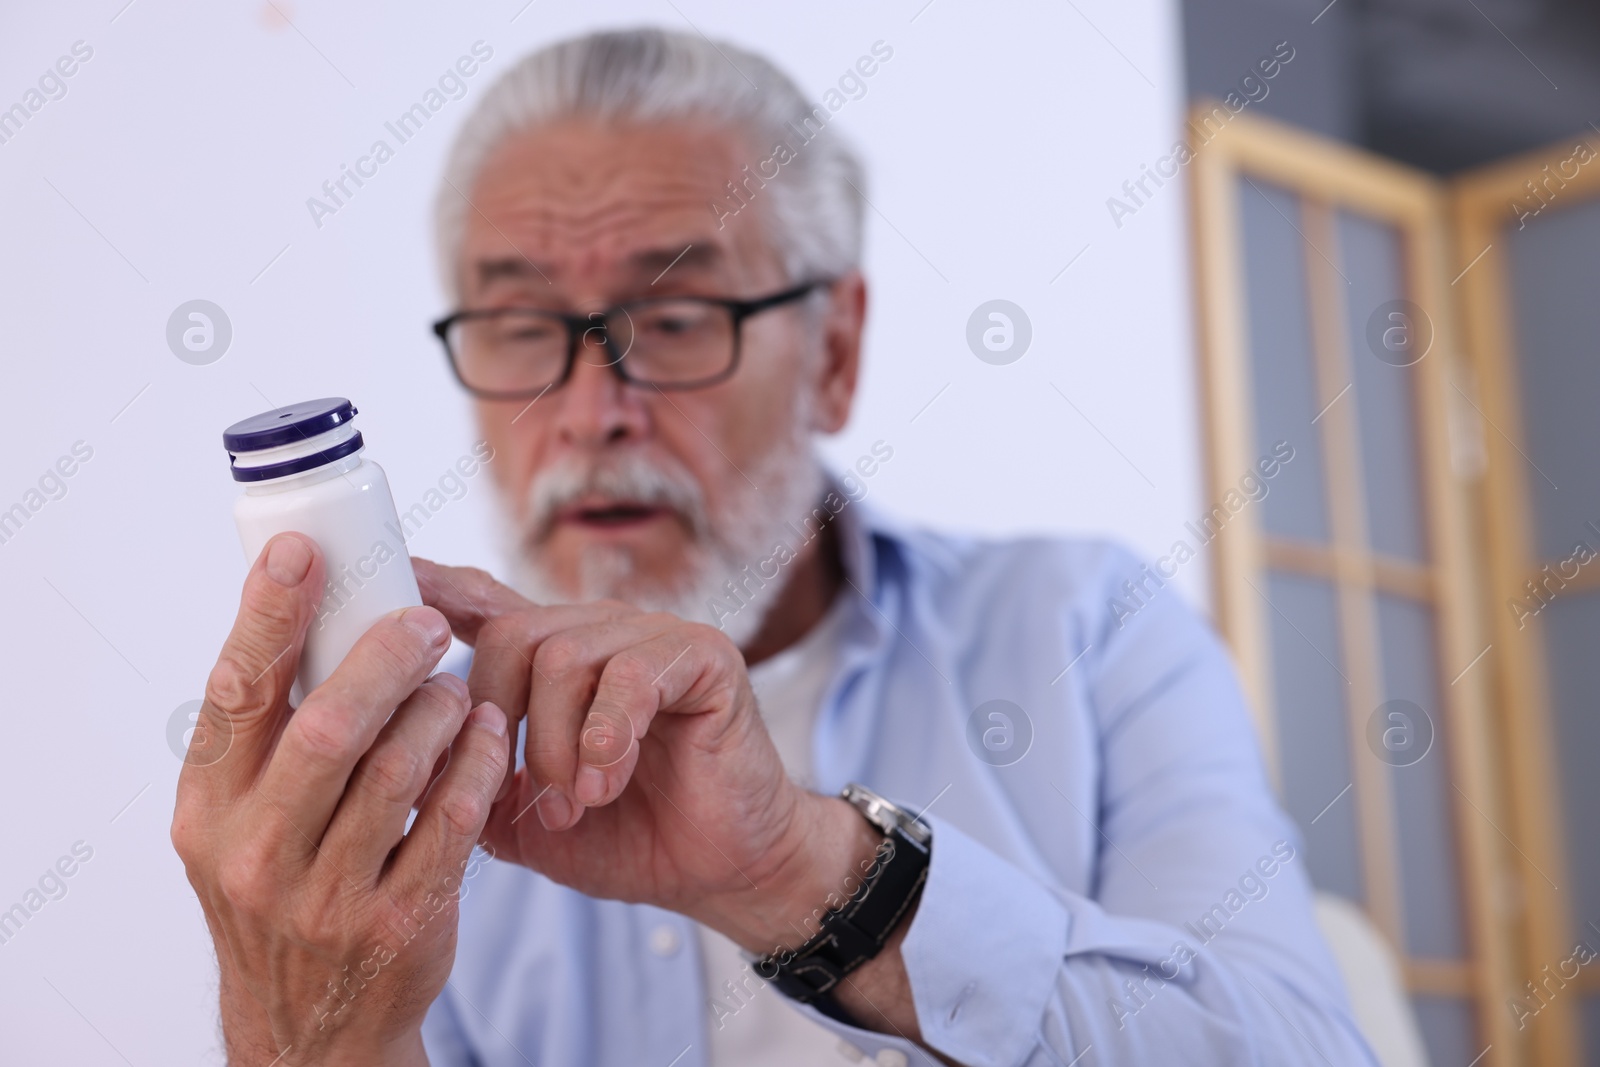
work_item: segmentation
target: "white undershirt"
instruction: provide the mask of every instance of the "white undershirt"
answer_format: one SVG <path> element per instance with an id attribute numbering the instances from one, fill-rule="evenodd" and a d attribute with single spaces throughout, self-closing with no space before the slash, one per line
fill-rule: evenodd
<path id="1" fill-rule="evenodd" d="M 796 1010 L 792 1003 L 757 976 L 738 946 L 720 934 L 700 926 L 699 933 L 707 999 L 710 1067 L 836 1067 L 860 1062 L 863 1054 Z M 838 657 L 840 634 L 850 600 L 840 596 L 822 620 L 796 644 L 750 669 L 750 678 L 764 722 L 790 778 L 811 789 L 811 745 L 814 723 Z"/>

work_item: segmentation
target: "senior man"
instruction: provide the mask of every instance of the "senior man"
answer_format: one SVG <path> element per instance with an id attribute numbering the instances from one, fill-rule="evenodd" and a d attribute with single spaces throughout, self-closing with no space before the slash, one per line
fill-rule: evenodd
<path id="1" fill-rule="evenodd" d="M 569 40 L 524 59 L 487 93 L 460 133 L 440 192 L 439 253 L 457 309 L 436 327 L 491 448 L 510 552 L 509 579 L 417 561 L 426 605 L 384 619 L 291 715 L 288 687 L 326 575 L 314 543 L 291 533 L 271 542 L 246 579 L 240 615 L 209 680 L 201 727 L 232 731 L 229 758 L 184 767 L 173 831 L 217 945 L 224 1030 L 232 1064 L 626 1065 L 1017 1064 L 1369 1064 L 1311 915 L 1304 862 L 1268 785 L 1224 649 L 1170 592 L 1117 619 L 1107 608 L 1139 564 L 1100 542 L 977 542 L 897 529 L 858 501 L 863 475 L 894 455 L 887 440 L 849 477 L 826 476 L 808 442 L 845 424 L 857 383 L 864 312 L 859 164 L 791 82 L 762 57 L 695 37 L 644 29 Z M 467 680 L 434 672 L 452 631 L 475 649 Z M 881 41 L 861 68 L 893 62 Z"/>

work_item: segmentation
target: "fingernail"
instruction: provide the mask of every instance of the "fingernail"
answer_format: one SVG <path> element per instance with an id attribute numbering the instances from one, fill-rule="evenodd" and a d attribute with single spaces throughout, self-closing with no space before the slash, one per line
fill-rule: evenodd
<path id="1" fill-rule="evenodd" d="M 540 820 L 547 830 L 552 830 L 565 827 L 571 816 L 571 804 L 562 792 L 550 787 L 536 804 Z"/>
<path id="2" fill-rule="evenodd" d="M 307 576 L 312 560 L 312 555 L 306 544 L 297 537 L 278 537 L 269 548 L 266 563 L 267 574 L 278 584 L 287 587 L 297 586 Z"/>
<path id="3" fill-rule="evenodd" d="M 400 616 L 400 621 L 426 639 L 432 645 L 441 644 L 448 639 L 450 631 L 448 621 L 434 609 L 423 607 L 406 609 Z"/>
<path id="4" fill-rule="evenodd" d="M 498 707 L 486 702 L 477 706 L 471 714 L 470 721 L 475 725 L 488 729 L 497 736 L 505 736 L 507 726 L 505 717 Z"/>
<path id="5" fill-rule="evenodd" d="M 600 769 L 592 765 L 584 764 L 579 767 L 574 784 L 574 791 L 577 801 L 586 806 L 594 805 L 601 800 L 605 789 L 605 775 Z"/>

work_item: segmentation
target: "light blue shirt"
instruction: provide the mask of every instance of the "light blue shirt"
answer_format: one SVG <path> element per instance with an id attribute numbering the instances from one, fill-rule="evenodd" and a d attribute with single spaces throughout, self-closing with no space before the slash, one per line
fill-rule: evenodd
<path id="1" fill-rule="evenodd" d="M 902 948 L 924 1042 L 961 1064 L 1039 1067 L 1186 1064 L 1340 1067 L 1376 1063 L 1353 1023 L 1338 973 L 1316 928 L 1300 838 L 1271 795 L 1241 692 L 1223 646 L 1171 588 L 1159 589 L 1129 554 L 1100 542 L 1059 540 L 977 541 L 898 530 L 857 502 L 837 517 L 852 610 L 842 630 L 842 652 L 814 727 L 812 768 L 820 790 L 832 793 L 853 780 L 926 814 L 933 836 L 930 875 Z M 589 898 L 517 866 L 495 860 L 468 871 L 454 974 L 429 1013 L 423 1035 L 434 1067 L 705 1067 L 708 1027 L 715 1025 L 691 920 L 657 908 Z M 898 1048 L 912 1065 L 937 1063 L 914 1044 L 798 1006 L 867 1055 Z M 975 711 L 994 699 L 1016 705 L 1006 721 Z M 1123 583 L 1144 581 L 1144 593 L 1131 600 Z"/>

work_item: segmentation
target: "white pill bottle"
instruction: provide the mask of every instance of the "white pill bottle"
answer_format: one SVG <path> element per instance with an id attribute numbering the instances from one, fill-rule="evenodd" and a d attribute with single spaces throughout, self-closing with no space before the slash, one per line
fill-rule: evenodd
<path id="1" fill-rule="evenodd" d="M 320 546 L 326 561 L 326 583 L 316 619 L 310 624 L 298 669 L 298 693 L 291 696 L 294 703 L 324 682 L 364 633 L 386 613 L 422 602 L 386 476 L 377 464 L 364 456 L 364 439 L 352 422 L 357 411 L 347 398 L 322 398 L 272 410 L 233 424 L 222 436 L 231 458 L 232 476 L 246 488 L 233 510 L 247 562 L 254 563 L 270 538 L 290 530 L 309 536 Z"/>

